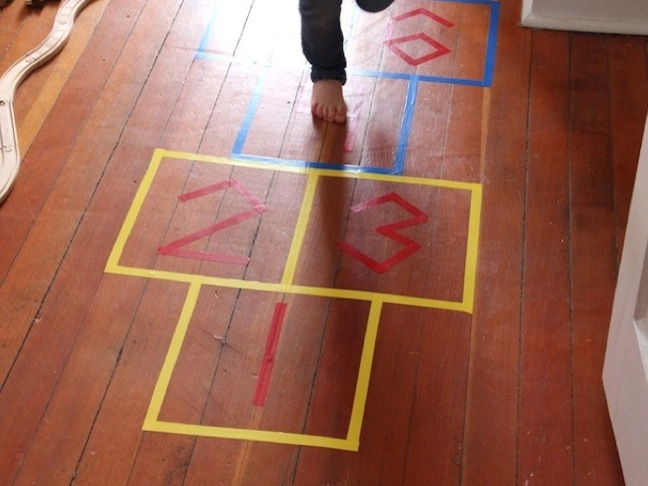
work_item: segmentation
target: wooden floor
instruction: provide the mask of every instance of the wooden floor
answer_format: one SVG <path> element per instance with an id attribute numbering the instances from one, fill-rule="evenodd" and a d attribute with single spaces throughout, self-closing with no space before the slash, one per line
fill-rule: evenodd
<path id="1" fill-rule="evenodd" d="M 250 485 L 623 485 L 601 382 L 601 371 L 620 252 L 648 100 L 647 38 L 528 30 L 519 26 L 519 2 L 399 0 L 383 14 L 367 15 L 345 0 L 344 17 L 350 72 L 346 90 L 351 116 L 344 128 L 313 121 L 309 113 L 310 84 L 299 46 L 297 0 L 96 0 L 80 13 L 71 41 L 57 58 L 30 76 L 17 91 L 15 106 L 23 163 L 13 191 L 0 209 L 0 484 L 83 485 L 233 484 Z M 49 33 L 57 3 L 32 11 L 16 0 L 0 11 L 0 72 Z"/>

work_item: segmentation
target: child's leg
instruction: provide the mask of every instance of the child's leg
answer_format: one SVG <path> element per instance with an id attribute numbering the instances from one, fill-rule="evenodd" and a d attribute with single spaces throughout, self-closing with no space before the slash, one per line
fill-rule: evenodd
<path id="1" fill-rule="evenodd" d="M 360 8 L 366 11 L 371 12 L 379 12 L 389 7 L 395 0 L 356 0 L 356 2 Z"/>
<path id="2" fill-rule="evenodd" d="M 342 0 L 299 0 L 299 6 L 302 22 L 301 34 L 303 51 L 306 58 L 311 65 L 311 79 L 314 83 L 311 110 L 314 115 L 327 121 L 342 123 L 346 120 L 347 108 L 343 98 L 342 87 L 346 81 L 346 60 L 343 48 L 343 36 L 340 22 L 341 4 Z"/>

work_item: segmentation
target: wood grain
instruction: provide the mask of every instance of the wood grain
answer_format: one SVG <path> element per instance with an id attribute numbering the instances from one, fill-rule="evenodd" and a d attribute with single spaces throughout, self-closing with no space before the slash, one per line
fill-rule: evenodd
<path id="1" fill-rule="evenodd" d="M 600 377 L 611 303 L 648 97 L 648 54 L 644 38 L 527 30 L 518 26 L 519 5 L 501 3 L 492 87 L 455 82 L 482 77 L 490 8 L 480 3 L 401 0 L 381 14 L 368 15 L 345 1 L 343 14 L 349 64 L 346 92 L 351 115 L 346 126 L 331 126 L 310 116 L 310 80 L 300 49 L 298 5 L 260 0 L 96 1 L 82 13 L 66 51 L 23 83 L 17 96 L 17 116 L 26 159 L 12 194 L 0 208 L 0 484 L 92 484 L 401 485 L 436 484 L 623 484 Z M 359 382 L 369 379 L 358 451 L 143 430 L 143 424 L 182 315 L 188 323 L 156 420 L 215 429 L 219 427 L 346 439 Z M 5 68 L 47 32 L 56 8 L 28 13 L 17 0 L 0 10 L 0 67 Z M 250 260 L 236 263 L 160 254 L 160 246 L 241 214 L 252 207 L 236 188 L 246 188 L 264 209 L 187 244 L 190 250 Z M 391 229 L 421 247 L 383 272 L 343 250 L 343 241 L 381 263 L 407 245 L 376 230 L 414 216 L 394 195 L 426 215 L 419 223 Z M 473 313 L 399 303 L 383 303 L 377 323 L 368 320 L 381 294 L 461 303 L 467 271 L 477 272 Z M 477 269 L 466 268 L 470 191 L 420 183 L 430 179 L 479 184 L 482 191 Z M 448 48 L 448 53 L 416 66 L 388 47 L 388 39 L 421 31 Z M 409 179 L 320 173 L 312 180 L 302 162 L 382 172 L 401 170 Z M 142 277 L 105 273 L 106 263 L 125 221 L 133 227 L 118 264 L 142 273 Z M 370 369 L 361 369 L 365 342 L 375 324 L 376 336 Z M 185 202 L 177 196 L 225 181 L 223 188 Z M 144 179 L 157 148 L 165 154 L 152 181 Z M 285 318 L 273 337 L 273 311 L 285 305 Z M 425 55 L 430 44 L 408 45 L 410 57 Z M 265 402 L 254 400 L 262 380 L 268 385 Z M 188 160 L 183 151 L 222 159 Z M 302 213 L 305 195 L 313 195 L 309 214 Z M 406 15 L 421 8 L 439 17 Z M 267 341 L 275 337 L 273 354 L 264 354 Z M 127 216 L 134 200 L 141 204 L 138 214 Z M 284 283 L 288 264 L 294 265 L 292 281 Z"/>

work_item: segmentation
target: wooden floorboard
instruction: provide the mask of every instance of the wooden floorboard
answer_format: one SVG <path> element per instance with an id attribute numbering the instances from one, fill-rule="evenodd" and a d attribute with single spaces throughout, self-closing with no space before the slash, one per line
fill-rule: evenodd
<path id="1" fill-rule="evenodd" d="M 29 77 L 16 94 L 16 113 L 24 160 L 15 188 L 0 208 L 0 484 L 198 484 L 295 485 L 623 484 L 600 380 L 612 298 L 648 97 L 648 52 L 645 38 L 527 30 L 518 26 L 519 5 L 500 3 L 496 56 L 491 67 L 484 56 L 492 5 L 479 3 L 401 0 L 383 14 L 367 15 L 345 1 L 343 18 L 347 36 L 349 121 L 342 127 L 311 119 L 309 104 L 311 86 L 300 47 L 298 5 L 261 0 L 166 0 L 161 2 L 97 0 L 80 13 L 71 42 L 58 57 Z M 32 12 L 17 1 L 0 10 L 0 66 L 3 70 L 48 33 L 56 5 Z M 421 41 L 403 58 L 388 41 L 415 31 L 425 31 L 450 52 L 417 65 L 430 46 Z M 476 200 L 481 202 L 474 302 L 470 287 L 471 235 Z M 492 87 L 472 83 L 493 69 Z M 304 161 L 337 170 L 325 172 L 303 168 Z M 398 251 L 412 242 L 421 246 L 401 258 Z M 407 15 L 420 7 L 437 16 Z"/>
<path id="2" fill-rule="evenodd" d="M 530 112 L 526 208 L 526 233 L 523 266 L 524 272 L 520 352 L 519 457 L 519 480 L 549 483 L 571 477 L 573 469 L 573 430 L 571 398 L 572 393 L 570 295 L 570 268 L 569 241 L 564 238 L 569 232 L 569 219 L 568 202 L 570 198 L 569 175 L 569 133 L 566 129 L 569 125 L 569 93 L 565 91 L 548 97 L 546 93 L 550 84 L 569 85 L 569 35 L 544 35 L 540 33 L 533 38 L 531 63 Z"/>
<path id="3" fill-rule="evenodd" d="M 648 74 L 644 67 L 648 61 L 645 37 L 614 36 L 607 40 L 609 47 L 608 51 L 610 103 L 612 154 L 614 166 L 614 192 L 616 212 L 617 248 L 622 248 L 630 201 L 627 195 L 632 193 L 637 162 L 636 147 L 640 146 L 642 134 L 640 126 L 645 120 L 642 110 L 636 108 L 647 106 L 648 93 L 642 88 L 648 84 Z"/>
<path id="4" fill-rule="evenodd" d="M 518 480 L 518 457 L 520 326 L 522 318 L 523 280 L 523 258 L 526 220 L 525 201 L 527 189 L 526 171 L 531 47 L 531 33 L 522 29 L 501 29 L 498 40 L 498 67 L 490 94 L 490 111 L 487 116 L 485 156 L 481 177 L 484 187 L 483 212 L 490 215 L 488 224 L 482 225 L 478 279 L 483 290 L 477 293 L 474 313 L 472 319 L 462 464 L 462 484 L 477 484 L 491 477 L 494 484 L 516 484 Z M 508 3 L 502 3 L 501 24 L 513 25 L 519 16 L 518 8 Z M 507 245 L 500 244 L 505 234 Z"/>
<path id="5" fill-rule="evenodd" d="M 29 154 L 29 150 L 45 119 L 55 103 L 74 66 L 78 60 L 88 39 L 92 34 L 103 10 L 102 5 L 98 3 L 88 8 L 88 14 L 82 18 L 74 32 L 74 40 L 60 56 L 55 64 L 48 64 L 38 69 L 22 84 L 15 97 L 15 116 L 20 122 L 19 139 L 22 156 L 22 173 L 28 172 L 29 161 L 33 158 L 39 171 L 51 169 L 56 170 L 56 150 L 61 150 L 64 155 L 66 148 L 66 142 L 63 134 L 58 133 L 52 134 L 54 138 L 49 142 L 58 147 L 50 147 L 51 157 L 45 168 L 39 163 L 38 154 Z M 37 46 L 51 26 L 54 11 L 50 8 L 31 10 L 12 5 L 3 9 L 2 16 L 5 26 L 1 34 L 10 33 L 14 35 L 1 44 L 7 46 L 2 66 L 3 71 L 29 51 Z M 7 207 L 1 216 L 0 232 L 13 237 L 4 239 L 6 250 L 0 258 L 0 278 L 4 279 L 28 230 L 40 209 L 42 198 L 32 197 L 29 202 L 17 206 L 7 201 Z M 59 120 L 63 123 L 78 123 L 61 116 L 58 112 Z M 17 49 L 10 49 L 14 43 L 14 39 L 21 44 Z M 18 31 L 12 31 L 6 27 L 19 26 Z M 46 183 L 46 179 L 37 181 L 41 186 Z M 21 20 L 7 18 L 19 16 Z M 76 113 L 70 110 L 72 118 Z"/>
<path id="6" fill-rule="evenodd" d="M 614 458 L 609 420 L 600 384 L 607 337 L 607 315 L 611 314 L 612 300 L 616 279 L 616 263 L 619 258 L 615 232 L 614 170 L 611 132 L 610 93 L 608 72 L 611 67 L 608 45 L 594 36 L 573 34 L 571 41 L 571 151 L 570 155 L 571 187 L 571 263 L 573 403 L 574 431 L 574 474 L 576 482 L 590 481 L 612 484 L 620 475 L 619 464 Z"/>

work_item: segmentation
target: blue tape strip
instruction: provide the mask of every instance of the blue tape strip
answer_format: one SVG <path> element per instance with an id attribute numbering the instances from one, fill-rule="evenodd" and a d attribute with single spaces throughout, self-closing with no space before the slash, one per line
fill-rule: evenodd
<path id="1" fill-rule="evenodd" d="M 243 150 L 249 131 L 259 107 L 267 77 L 267 70 L 273 66 L 269 64 L 257 64 L 261 70 L 249 104 L 231 152 L 231 157 L 234 158 L 283 166 L 318 168 L 356 173 L 368 173 L 400 175 L 404 173 L 407 149 L 415 110 L 419 83 L 424 82 L 455 84 L 467 86 L 484 87 L 492 86 L 494 75 L 499 19 L 499 2 L 491 0 L 427 0 L 443 2 L 485 5 L 490 6 L 490 13 L 483 76 L 482 80 L 443 77 L 405 73 L 364 70 L 349 70 L 349 76 L 368 77 L 383 79 L 404 80 L 408 82 L 408 90 L 394 162 L 392 168 L 383 168 L 342 164 L 335 164 L 302 160 L 292 160 L 244 154 Z M 211 53 L 206 50 L 212 34 L 214 21 L 212 20 L 206 29 L 195 57 L 200 59 L 229 62 L 249 63 L 249 60 L 238 60 L 233 56 Z M 355 12 L 350 27 L 351 31 L 355 28 L 357 20 Z"/>
<path id="2" fill-rule="evenodd" d="M 485 5 L 490 7 L 490 15 L 486 47 L 484 72 L 481 80 L 419 75 L 418 80 L 422 82 L 449 83 L 470 86 L 489 87 L 493 82 L 499 20 L 499 2 L 491 0 L 427 0 L 431 2 L 440 2 Z M 215 19 L 213 18 L 208 25 L 195 55 L 196 59 L 219 61 L 249 63 L 249 60 L 240 60 L 233 56 L 220 55 L 208 52 L 207 47 L 213 31 Z M 368 71 L 349 71 L 349 73 L 358 76 L 380 78 L 402 79 L 410 80 L 413 75 L 405 73 L 394 73 L 366 70 Z M 357 8 L 352 17 L 348 32 L 345 36 L 345 43 L 349 41 L 356 26 L 359 8 Z M 263 66 L 267 64 L 257 64 Z"/>
<path id="3" fill-rule="evenodd" d="M 391 173 L 398 175 L 403 174 L 405 165 L 406 151 L 409 144 L 409 138 L 411 131 L 411 127 L 415 109 L 419 83 L 417 76 L 412 76 L 409 82 L 408 91 L 401 125 L 401 129 L 393 168 Z"/>
<path id="4" fill-rule="evenodd" d="M 263 68 L 260 73 L 245 115 L 242 122 L 241 127 L 236 137 L 232 151 L 232 155 L 242 153 L 245 142 L 247 138 L 250 127 L 258 110 L 263 91 L 267 78 L 267 68 Z"/>
<path id="5" fill-rule="evenodd" d="M 494 1 L 491 5 L 491 11 L 488 35 L 487 44 L 487 49 L 485 63 L 484 78 L 483 80 L 484 86 L 490 87 L 492 84 L 494 76 L 495 61 L 496 55 L 499 19 L 499 4 Z"/>
<path id="6" fill-rule="evenodd" d="M 196 54 L 197 57 L 206 51 L 213 32 L 215 20 L 215 16 L 212 14 L 209 22 L 202 37 L 198 48 L 198 52 Z"/>
<path id="7" fill-rule="evenodd" d="M 415 78 L 418 82 L 428 82 L 452 84 L 456 84 L 470 86 L 483 87 L 484 84 L 482 80 L 477 80 L 458 78 L 439 77 L 435 76 L 414 74 L 394 72 L 375 71 L 367 70 L 349 70 L 349 76 L 368 77 L 383 79 L 388 79 L 405 80 L 410 81 Z"/>
<path id="8" fill-rule="evenodd" d="M 290 167 L 313 168 L 340 171 L 351 173 L 364 173 L 387 174 L 393 174 L 392 169 L 375 167 L 344 164 L 336 164 L 321 162 L 316 162 L 303 160 L 283 159 L 238 153 L 236 154 L 232 153 L 232 158 L 237 160 L 257 162 L 277 166 Z"/>

